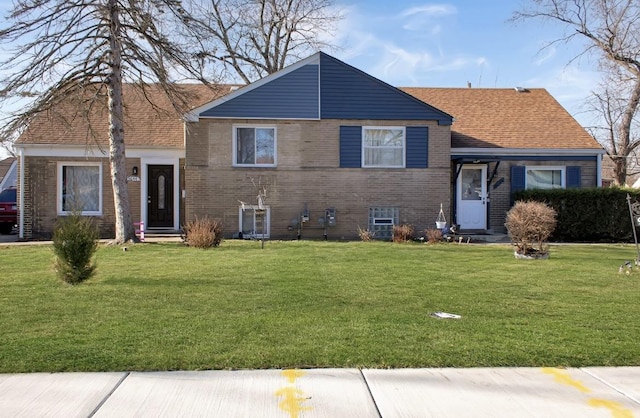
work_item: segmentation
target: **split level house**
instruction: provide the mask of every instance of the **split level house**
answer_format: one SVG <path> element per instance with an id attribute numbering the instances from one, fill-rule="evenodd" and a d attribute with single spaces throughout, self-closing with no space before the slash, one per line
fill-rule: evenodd
<path id="1" fill-rule="evenodd" d="M 394 224 L 411 224 L 418 235 L 434 228 L 441 206 L 448 224 L 457 223 L 462 231 L 504 232 L 505 214 L 512 204 L 512 191 L 528 188 L 599 187 L 603 149 L 545 89 L 395 88 L 321 51 L 259 81 L 243 87 L 187 85 L 180 86 L 191 94 L 191 110 L 179 118 L 166 111 L 171 105 L 154 85 L 143 94 L 128 84 L 124 89 L 127 175 L 133 219 L 144 223 L 145 231 L 177 231 L 188 221 L 206 216 L 223 222 L 226 237 L 356 239 L 360 229 L 373 231 L 379 238 L 389 238 Z M 104 236 L 113 236 L 115 220 L 108 159 L 107 112 L 99 105 L 79 112 L 74 104 L 63 105 L 34 119 L 16 143 L 19 164 L 19 234 L 26 239 L 48 238 L 57 219 L 79 209 L 96 220 Z"/>

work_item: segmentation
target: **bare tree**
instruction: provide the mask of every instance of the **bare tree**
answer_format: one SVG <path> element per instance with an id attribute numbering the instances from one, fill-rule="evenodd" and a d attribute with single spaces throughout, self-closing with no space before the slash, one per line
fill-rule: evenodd
<path id="1" fill-rule="evenodd" d="M 598 111 L 604 118 L 605 126 L 595 130 L 597 134 L 596 138 L 605 148 L 615 165 L 615 182 L 621 185 L 625 183 L 627 174 L 627 164 L 640 145 L 638 136 L 633 134 L 632 130 L 640 102 L 640 3 L 636 0 L 531 0 L 529 6 L 514 14 L 514 20 L 531 19 L 541 19 L 563 24 L 567 30 L 563 36 L 550 42 L 548 46 L 560 43 L 567 43 L 577 39 L 585 40 L 585 47 L 582 53 L 578 55 L 593 54 L 599 59 L 601 69 L 606 76 L 606 82 L 602 91 L 594 93 L 595 102 L 601 105 Z"/>
<path id="2" fill-rule="evenodd" d="M 144 91 L 150 81 L 160 85 L 177 111 L 183 111 L 188 100 L 174 82 L 177 77 L 188 77 L 205 81 L 202 71 L 205 63 L 195 58 L 204 57 L 203 51 L 192 52 L 200 46 L 195 35 L 201 28 L 201 22 L 195 19 L 179 0 L 15 0 L 13 8 L 0 29 L 0 44 L 14 48 L 0 64 L 0 106 L 6 107 L 19 102 L 21 106 L 0 129 L 2 142 L 14 140 L 42 112 L 55 113 L 58 108 L 73 102 L 76 106 L 73 116 L 84 115 L 89 123 L 88 116 L 95 107 L 107 105 L 109 122 L 109 157 L 116 218 L 116 243 L 136 239 L 130 209 L 125 168 L 125 136 L 123 106 L 123 80 L 137 84 Z"/>
<path id="3" fill-rule="evenodd" d="M 627 113 L 631 95 L 635 92 L 633 85 L 634 80 L 624 79 L 616 78 L 610 79 L 617 73 L 613 71 L 605 76 L 605 81 L 601 83 L 598 89 L 592 92 L 591 97 L 586 104 L 588 110 L 595 115 L 599 122 L 588 128 L 591 133 L 604 147 L 613 164 L 615 183 L 621 185 L 625 184 L 628 177 L 640 174 L 640 164 L 638 153 L 640 145 L 640 120 L 636 117 L 631 118 L 631 124 L 627 127 L 625 118 Z"/>
<path id="4" fill-rule="evenodd" d="M 209 7 L 203 8 L 203 14 L 208 20 L 208 33 L 210 42 L 214 45 L 214 58 L 245 82 L 249 83 L 281 69 L 292 62 L 321 49 L 333 47 L 326 40 L 332 33 L 336 24 L 342 17 L 342 12 L 333 5 L 333 0 L 211 0 Z"/>

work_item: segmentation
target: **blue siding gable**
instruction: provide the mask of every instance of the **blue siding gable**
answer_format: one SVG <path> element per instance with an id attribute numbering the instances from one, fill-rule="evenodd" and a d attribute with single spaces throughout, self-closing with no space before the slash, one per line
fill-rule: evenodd
<path id="1" fill-rule="evenodd" d="M 453 120 L 452 116 L 431 106 L 404 92 L 326 54 L 319 52 L 293 65 L 200 108 L 195 110 L 194 115 L 205 118 L 296 119 L 401 120 L 435 120 L 441 125 L 451 125 Z"/>
<path id="2" fill-rule="evenodd" d="M 321 106 L 321 119 L 400 120 L 437 120 L 440 125 L 451 125 L 453 117 L 411 96 L 404 92 L 326 54 L 320 52 Z"/>
<path id="3" fill-rule="evenodd" d="M 317 64 L 308 64 L 237 96 L 228 101 L 199 113 L 201 117 L 257 118 L 274 119 L 319 119 L 319 113 L 319 80 L 318 75 L 319 69 Z"/>

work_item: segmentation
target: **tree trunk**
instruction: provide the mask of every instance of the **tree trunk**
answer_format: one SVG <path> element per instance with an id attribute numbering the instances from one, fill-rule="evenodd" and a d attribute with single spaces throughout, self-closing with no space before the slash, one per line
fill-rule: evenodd
<path id="1" fill-rule="evenodd" d="M 122 95 L 122 65 L 121 61 L 122 46 L 120 42 L 120 26 L 118 5 L 116 0 L 108 0 L 110 23 L 111 73 L 108 83 L 109 129 L 110 150 L 109 155 L 111 178 L 113 191 L 116 223 L 115 228 L 115 243 L 122 243 L 132 240 L 137 240 L 130 210 L 129 198 L 126 175 L 126 162 L 124 136 L 123 104 Z"/>
<path id="2" fill-rule="evenodd" d="M 616 158 L 612 159 L 614 166 L 614 184 L 619 186 L 623 186 L 626 184 L 627 170 L 627 159 L 623 157 L 621 158 Z"/>
<path id="3" fill-rule="evenodd" d="M 626 183 L 627 171 L 629 164 L 629 159 L 633 154 L 638 145 L 637 141 L 634 141 L 631 135 L 632 129 L 632 125 L 640 103 L 640 71 L 634 73 L 636 79 L 628 101 L 623 112 L 620 124 L 618 128 L 618 140 L 622 145 L 620 148 L 624 150 L 620 155 L 623 157 L 621 161 L 615 160 L 615 181 L 621 186 Z"/>

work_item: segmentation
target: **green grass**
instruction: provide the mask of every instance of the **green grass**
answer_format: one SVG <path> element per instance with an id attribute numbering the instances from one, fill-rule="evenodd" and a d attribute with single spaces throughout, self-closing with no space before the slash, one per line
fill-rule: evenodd
<path id="1" fill-rule="evenodd" d="M 132 245 L 126 253 L 116 246 L 98 247 L 96 277 L 76 287 L 61 283 L 52 271 L 53 253 L 49 246 L 9 246 L 0 248 L 0 372 L 149 370 L 311 367 L 454 367 L 495 366 L 640 366 L 640 272 L 620 276 L 617 270 L 622 261 L 635 259 L 634 246 L 553 246 L 550 260 L 531 261 L 515 260 L 510 246 L 394 244 L 390 243 L 267 242 L 263 251 L 257 242 L 226 241 L 217 249 L 199 250 L 173 243 Z M 428 315 L 437 310 L 463 315 L 459 320 L 434 319 Z"/>

